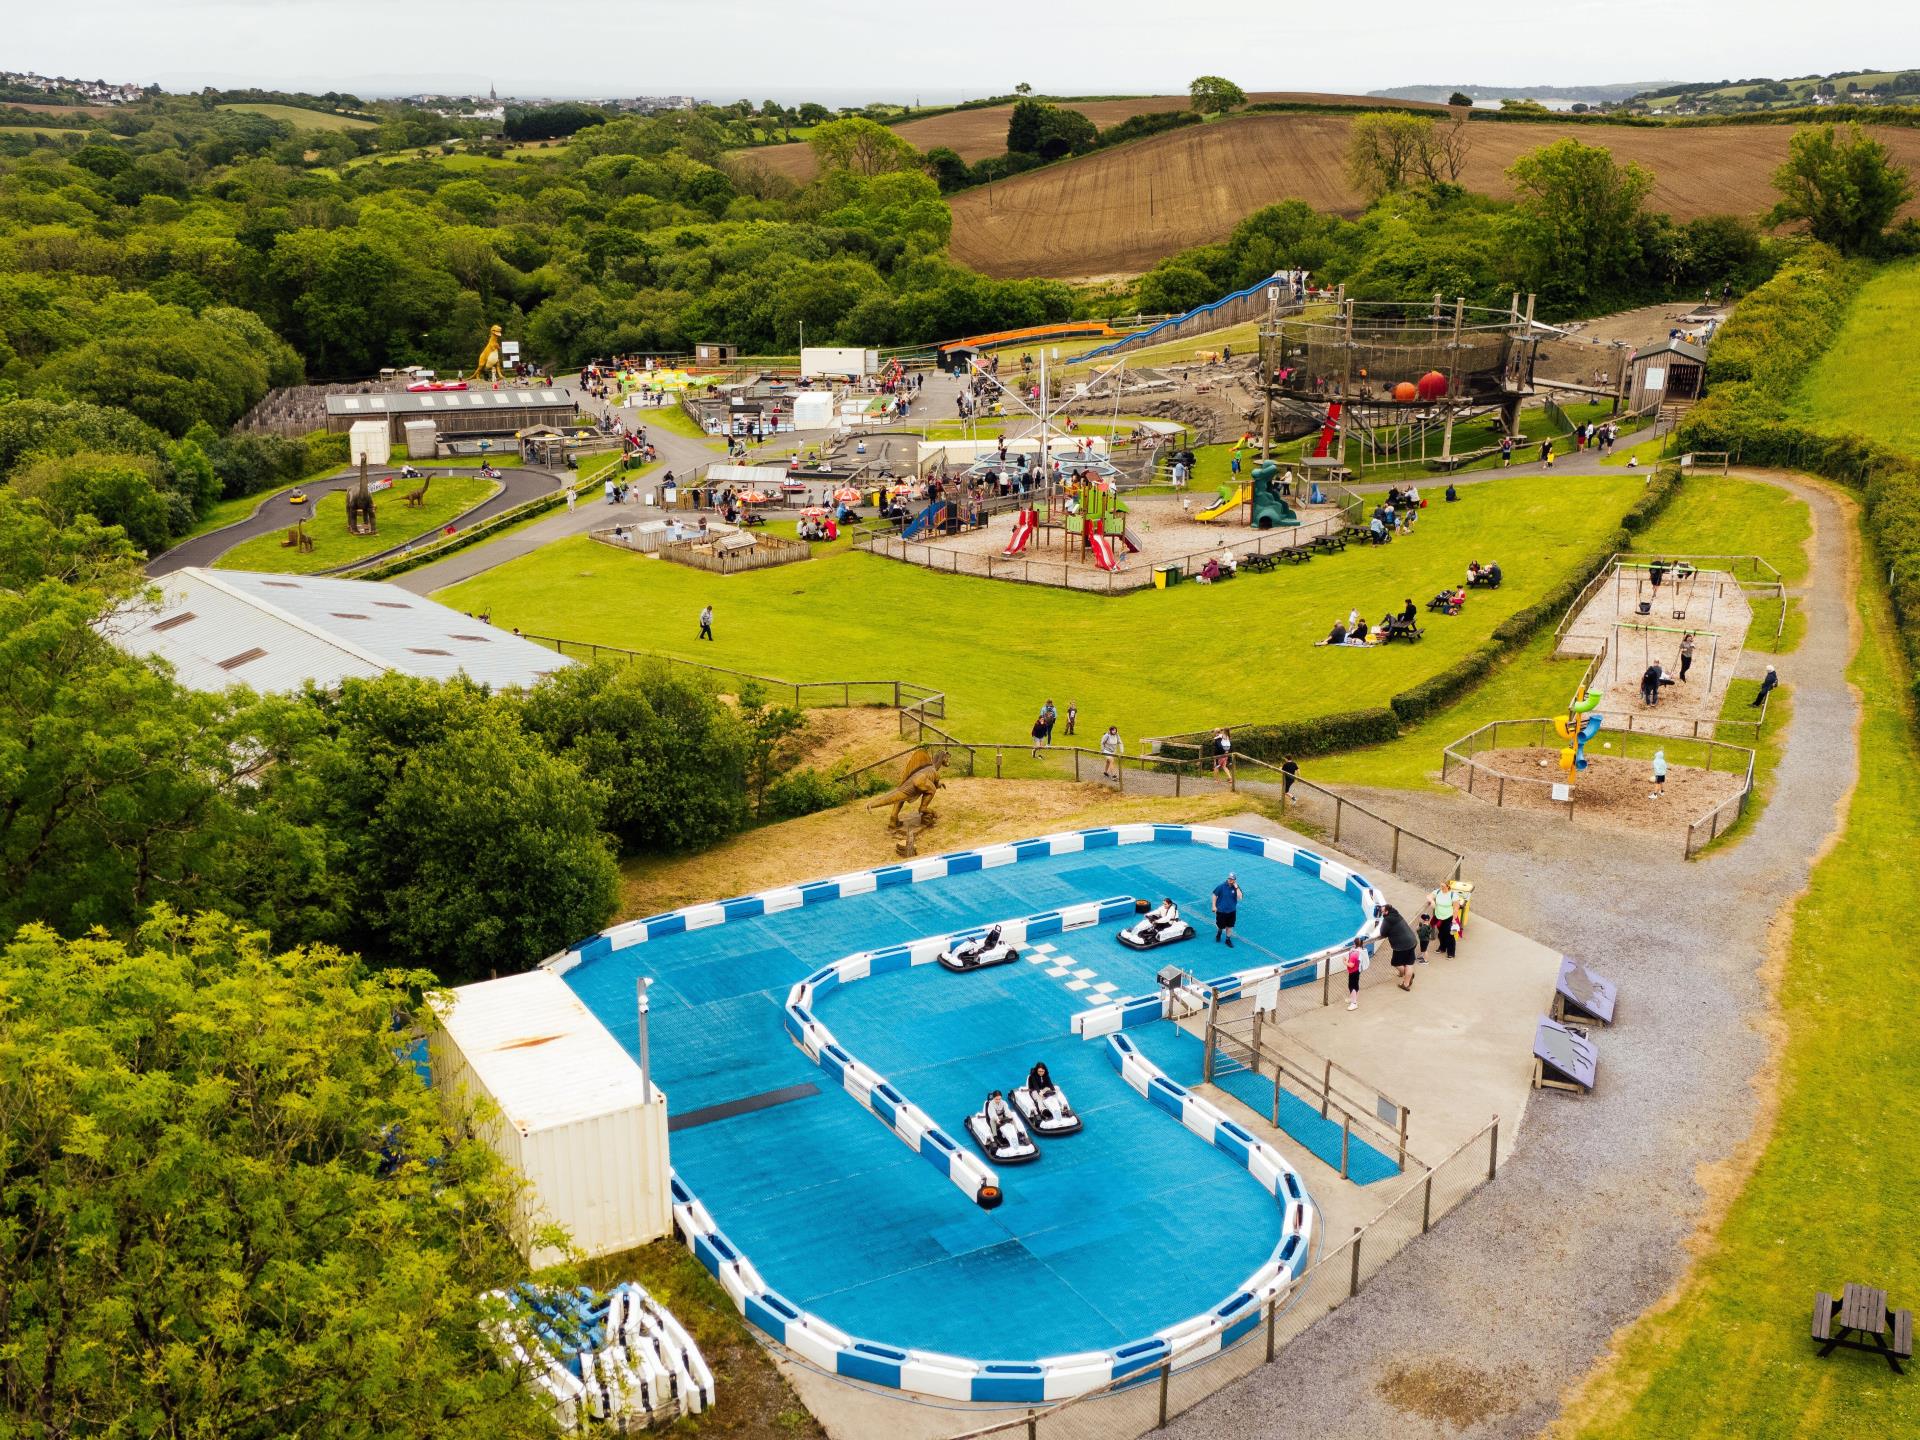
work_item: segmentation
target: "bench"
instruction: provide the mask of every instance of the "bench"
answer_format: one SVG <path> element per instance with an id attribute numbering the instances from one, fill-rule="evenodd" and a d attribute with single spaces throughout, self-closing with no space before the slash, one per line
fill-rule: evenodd
<path id="1" fill-rule="evenodd" d="M 1310 543 L 1312 548 L 1328 553 L 1345 550 L 1347 542 L 1346 533 L 1343 531 L 1330 533 L 1316 537 Z"/>
<path id="2" fill-rule="evenodd" d="M 1819 1355 L 1824 1359 L 1836 1348 L 1848 1348 L 1882 1356 L 1896 1374 L 1902 1374 L 1901 1361 L 1912 1358 L 1912 1311 L 1900 1308 L 1890 1314 L 1885 1290 L 1849 1282 L 1837 1302 L 1827 1291 L 1816 1294 L 1810 1330 L 1811 1338 L 1820 1345 Z"/>
<path id="3" fill-rule="evenodd" d="M 1251 572 L 1262 573 L 1270 571 L 1276 567 L 1279 558 L 1275 555 L 1261 554 L 1252 554 L 1240 562 L 1241 567 Z"/>

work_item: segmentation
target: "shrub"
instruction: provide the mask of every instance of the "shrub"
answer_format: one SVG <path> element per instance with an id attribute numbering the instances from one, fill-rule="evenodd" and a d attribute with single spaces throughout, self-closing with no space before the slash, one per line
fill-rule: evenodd
<path id="1" fill-rule="evenodd" d="M 832 808 L 860 795 L 872 793 L 874 784 L 843 780 L 811 768 L 801 768 L 790 772 L 768 787 L 762 806 L 762 818 L 785 820 Z M 868 775 L 864 781 L 877 781 L 878 777 Z"/>

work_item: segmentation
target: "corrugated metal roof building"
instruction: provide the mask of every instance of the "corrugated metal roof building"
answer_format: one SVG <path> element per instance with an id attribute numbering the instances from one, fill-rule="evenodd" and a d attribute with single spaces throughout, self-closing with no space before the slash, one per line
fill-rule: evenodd
<path id="1" fill-rule="evenodd" d="M 190 566 L 155 581 L 163 594 L 159 606 L 143 602 L 124 607 L 103 623 L 104 631 L 126 651 L 166 659 L 183 685 L 212 692 L 243 683 L 261 692 L 293 692 L 309 681 L 328 689 L 351 677 L 368 678 L 393 671 L 430 679 L 448 679 L 460 674 L 498 688 L 527 688 L 571 661 L 557 653 L 389 584 L 314 576 L 207 570 Z"/>
<path id="2" fill-rule="evenodd" d="M 564 1226 L 574 1246 L 590 1257 L 629 1250 L 669 1234 L 672 1225 L 666 1095 L 656 1086 L 648 1087 L 636 1062 L 560 977 L 543 968 L 461 988 L 435 1004 L 438 1023 L 428 1035 L 433 1084 L 464 1107 L 478 1103 L 475 1130 L 530 1184 L 521 1201 L 518 1236 L 531 1264 L 541 1266 L 563 1258 L 559 1251 L 535 1243 L 534 1230 L 544 1223 Z"/>
<path id="3" fill-rule="evenodd" d="M 391 440 L 398 444 L 406 439 L 404 427 L 408 421 L 432 419 L 441 438 L 468 435 L 507 435 L 535 425 L 561 426 L 573 418 L 578 407 L 569 387 L 550 387 L 537 389 L 471 390 L 430 392 L 378 391 L 325 397 L 327 430 L 338 433 L 349 432 L 356 421 L 385 418 L 389 423 Z"/>

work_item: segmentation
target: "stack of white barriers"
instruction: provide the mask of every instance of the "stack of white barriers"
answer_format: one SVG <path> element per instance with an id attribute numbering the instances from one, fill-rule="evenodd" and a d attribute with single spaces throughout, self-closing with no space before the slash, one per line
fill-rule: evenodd
<path id="1" fill-rule="evenodd" d="M 638 1284 L 627 1281 L 599 1299 L 588 1289 L 553 1291 L 526 1284 L 492 1295 L 506 1306 L 506 1315 L 484 1325 L 498 1347 L 502 1365 L 520 1370 L 529 1385 L 546 1398 L 561 1429 L 580 1429 L 592 1422 L 611 1422 L 625 1429 L 663 1424 L 713 1406 L 714 1378 L 699 1349 L 682 1325 Z"/>

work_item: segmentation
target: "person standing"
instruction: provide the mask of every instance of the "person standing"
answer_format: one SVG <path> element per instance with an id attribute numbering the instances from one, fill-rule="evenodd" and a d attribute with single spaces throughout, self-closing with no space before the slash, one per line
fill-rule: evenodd
<path id="1" fill-rule="evenodd" d="M 1511 467 L 1514 445 L 1513 437 L 1509 434 L 1501 436 L 1500 447 L 1503 468 Z"/>
<path id="2" fill-rule="evenodd" d="M 1216 929 L 1215 942 L 1220 943 L 1223 939 L 1227 947 L 1232 948 L 1233 940 L 1232 933 L 1237 923 L 1237 909 L 1243 895 L 1235 874 L 1230 872 L 1225 881 L 1213 890 L 1211 900 L 1214 922 Z"/>
<path id="3" fill-rule="evenodd" d="M 1292 756 L 1288 755 L 1283 758 L 1281 769 L 1283 776 L 1283 804 L 1295 803 L 1291 794 L 1292 789 L 1299 770 L 1298 762 Z"/>
<path id="4" fill-rule="evenodd" d="M 1433 893 L 1430 900 L 1430 909 L 1441 954 L 1449 958 L 1456 958 L 1456 919 L 1457 897 L 1450 887 L 1442 886 Z"/>
<path id="5" fill-rule="evenodd" d="M 1042 716 L 1045 726 L 1044 740 L 1046 745 L 1050 747 L 1055 726 L 1057 722 L 1057 712 L 1053 702 L 1050 698 L 1043 703 Z"/>
<path id="6" fill-rule="evenodd" d="M 1110 725 L 1100 741 L 1100 749 L 1104 757 L 1103 778 L 1118 779 L 1119 775 L 1118 756 L 1123 750 L 1123 744 L 1116 725 Z"/>
<path id="7" fill-rule="evenodd" d="M 1229 731 L 1224 727 L 1216 731 L 1213 743 L 1215 759 L 1214 768 L 1215 774 L 1223 774 L 1231 778 L 1232 744 Z"/>
<path id="8" fill-rule="evenodd" d="M 698 638 L 711 642 L 715 639 L 712 632 L 713 608 L 711 604 L 706 604 L 699 614 L 699 633 Z"/>
<path id="9" fill-rule="evenodd" d="M 1771 692 L 1777 687 L 1778 679 L 1775 667 L 1770 664 L 1766 668 L 1766 672 L 1757 694 L 1750 703 L 1750 708 L 1758 708 L 1763 706 Z"/>
<path id="10" fill-rule="evenodd" d="M 1667 776 L 1668 766 L 1663 747 L 1656 750 L 1652 764 L 1653 783 L 1654 787 L 1649 793 L 1651 798 L 1658 798 L 1664 795 L 1664 787 Z"/>
<path id="11" fill-rule="evenodd" d="M 574 513 L 577 499 L 577 492 L 570 486 L 566 486 L 566 505 L 569 513 Z"/>
<path id="12" fill-rule="evenodd" d="M 1077 711 L 1077 705 L 1071 701 L 1066 712 L 1065 736 L 1072 736 L 1076 735 Z"/>
<path id="13" fill-rule="evenodd" d="M 1552 468 L 1554 464 L 1553 440 L 1549 437 L 1540 441 L 1540 459 L 1548 468 Z"/>
<path id="14" fill-rule="evenodd" d="M 1694 657 L 1695 641 L 1693 631 L 1684 633 L 1679 650 L 1680 664 L 1679 681 L 1685 683 Z"/>
<path id="15" fill-rule="evenodd" d="M 1417 922 L 1418 963 L 1427 963 L 1427 952 L 1435 934 L 1435 923 L 1430 904 L 1423 910 Z"/>
<path id="16" fill-rule="evenodd" d="M 1033 743 L 1032 758 L 1040 758 L 1047 731 L 1046 717 L 1044 710 L 1037 715 L 1031 730 L 1031 736 Z"/>
<path id="17" fill-rule="evenodd" d="M 1359 999 L 1360 974 L 1362 966 L 1362 953 L 1358 944 L 1350 947 L 1346 957 L 1348 1000 L 1347 1007 L 1350 1011 L 1358 1009 Z"/>

